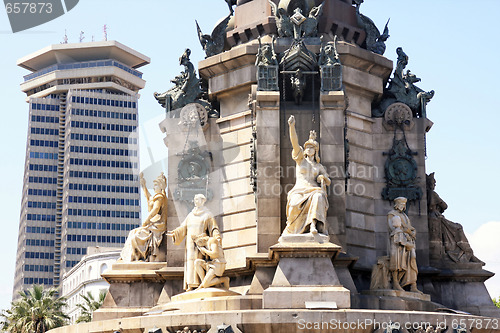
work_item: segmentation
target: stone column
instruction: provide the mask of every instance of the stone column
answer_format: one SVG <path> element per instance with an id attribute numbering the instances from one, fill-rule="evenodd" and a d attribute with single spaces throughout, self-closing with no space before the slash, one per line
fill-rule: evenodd
<path id="1" fill-rule="evenodd" d="M 257 168 L 257 191 L 256 195 L 257 211 L 257 253 L 267 253 L 270 246 L 276 244 L 281 233 L 280 210 L 280 196 L 281 190 L 280 179 L 281 175 L 280 160 L 280 93 L 276 91 L 256 91 L 254 94 L 256 102 L 256 123 L 257 139 L 255 148 L 256 152 Z"/>
<path id="2" fill-rule="evenodd" d="M 345 143 L 344 136 L 345 114 L 345 97 L 343 91 L 332 91 L 328 92 L 322 92 L 320 96 L 320 152 L 321 162 L 327 170 L 330 176 L 332 183 L 328 191 L 329 209 L 327 215 L 327 223 L 330 239 L 334 243 L 340 245 L 345 248 L 345 175 Z"/>

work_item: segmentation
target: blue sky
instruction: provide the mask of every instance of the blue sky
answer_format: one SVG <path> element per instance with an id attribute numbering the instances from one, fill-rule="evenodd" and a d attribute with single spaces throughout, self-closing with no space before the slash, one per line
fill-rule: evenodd
<path id="1" fill-rule="evenodd" d="M 427 137 L 428 154 L 427 171 L 436 171 L 437 191 L 450 207 L 445 214 L 449 220 L 461 223 L 469 236 L 478 257 L 487 262 L 486 269 L 500 272 L 500 256 L 496 240 L 500 232 L 500 216 L 497 199 L 500 186 L 499 166 L 500 114 L 498 105 L 500 68 L 497 64 L 500 49 L 495 25 L 500 15 L 500 1 L 432 0 L 366 0 L 360 10 L 382 28 L 390 16 L 390 36 L 385 57 L 396 60 L 395 49 L 400 45 L 410 57 L 408 68 L 423 80 L 418 85 L 425 90 L 436 90 L 436 95 L 428 106 L 427 114 L 435 124 Z M 191 48 L 193 64 L 204 58 L 196 35 L 195 18 L 205 33 L 209 33 L 217 20 L 227 15 L 228 9 L 224 0 L 201 0 L 179 1 L 151 0 L 140 1 L 122 0 L 81 0 L 75 8 L 60 18 L 25 32 L 12 34 L 5 11 L 0 8 L 0 45 L 4 45 L 0 63 L 1 69 L 0 92 L 3 120 L 0 124 L 2 162 L 0 168 L 4 186 L 0 188 L 1 223 L 5 237 L 1 243 L 0 308 L 9 307 L 14 273 L 28 118 L 28 107 L 18 86 L 27 71 L 16 66 L 16 60 L 39 49 L 62 42 L 66 28 L 69 42 L 78 42 L 80 31 L 84 31 L 85 41 L 102 40 L 102 26 L 108 24 L 108 40 L 116 40 L 152 58 L 152 64 L 142 68 L 147 85 L 141 92 L 140 107 L 141 128 L 148 133 L 148 141 L 158 155 L 164 154 L 161 133 L 153 133 L 163 112 L 152 96 L 155 91 L 164 91 L 171 86 L 170 79 L 179 73 L 178 59 L 186 47 Z M 500 296 L 500 284 L 495 278 L 487 284 L 492 296 Z M 141 157 L 142 167 L 147 167 L 149 160 L 144 151 Z"/>

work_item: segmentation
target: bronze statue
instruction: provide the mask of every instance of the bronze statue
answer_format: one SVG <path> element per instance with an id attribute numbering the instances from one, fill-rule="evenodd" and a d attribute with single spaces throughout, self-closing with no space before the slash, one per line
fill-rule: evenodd
<path id="1" fill-rule="evenodd" d="M 388 30 L 389 19 L 387 22 L 384 29 L 382 35 L 373 21 L 368 17 L 360 13 L 360 6 L 365 1 L 361 0 L 355 0 L 354 2 L 356 6 L 356 15 L 358 23 L 365 31 L 366 35 L 366 49 L 375 53 L 382 55 L 385 53 L 386 47 L 385 43 L 389 37 L 389 28 Z"/>
<path id="2" fill-rule="evenodd" d="M 307 18 L 302 25 L 302 37 L 317 37 L 318 33 L 318 25 L 320 16 L 322 15 L 324 2 L 318 6 L 314 7 L 311 9 Z"/>
<path id="3" fill-rule="evenodd" d="M 427 189 L 428 211 L 428 217 L 431 246 L 431 258 L 440 259 L 448 259 L 455 263 L 482 262 L 476 257 L 475 257 L 465 234 L 462 226 L 458 223 L 453 222 L 446 219 L 443 213 L 449 206 L 439 196 L 435 191 L 436 180 L 433 172 L 426 177 Z"/>
<path id="4" fill-rule="evenodd" d="M 276 23 L 279 37 L 292 37 L 294 34 L 294 26 L 286 9 L 282 8 L 278 8 L 278 7 L 272 0 L 268 0 L 271 6 L 272 12 L 276 19 Z"/>
<path id="5" fill-rule="evenodd" d="M 225 41 L 225 37 L 226 31 L 231 15 L 229 15 L 225 18 L 219 22 L 210 35 L 203 34 L 197 20 L 196 23 L 199 40 L 202 47 L 206 54 L 206 57 L 210 57 L 218 54 L 224 51 Z"/>

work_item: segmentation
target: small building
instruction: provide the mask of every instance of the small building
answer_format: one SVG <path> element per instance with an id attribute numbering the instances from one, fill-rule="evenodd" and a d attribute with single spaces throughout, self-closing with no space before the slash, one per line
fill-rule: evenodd
<path id="1" fill-rule="evenodd" d="M 121 249 L 116 248 L 94 247 L 89 247 L 86 254 L 70 271 L 63 275 L 61 295 L 67 298 L 67 304 L 66 313 L 70 317 L 70 321 L 73 325 L 80 314 L 80 310 L 76 305 L 84 302 L 82 295 L 87 295 L 88 292 L 92 293 L 93 297 L 97 300 L 101 291 L 107 291 L 109 284 L 100 275 L 106 270 L 119 258 Z"/>

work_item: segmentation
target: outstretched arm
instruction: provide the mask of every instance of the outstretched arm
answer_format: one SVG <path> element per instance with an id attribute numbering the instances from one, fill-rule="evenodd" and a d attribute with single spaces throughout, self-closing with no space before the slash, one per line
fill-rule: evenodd
<path id="1" fill-rule="evenodd" d="M 140 183 L 143 190 L 143 192 L 147 200 L 148 203 L 149 201 L 151 196 L 149 191 L 148 190 L 146 184 L 146 182 L 143 176 L 143 175 L 142 171 L 139 176 L 140 176 Z"/>
<path id="2" fill-rule="evenodd" d="M 293 150 L 292 152 L 293 156 L 297 156 L 300 152 L 301 148 L 298 142 L 298 138 L 295 127 L 295 118 L 292 114 L 288 120 L 289 128 L 290 139 L 292 146 Z"/>

